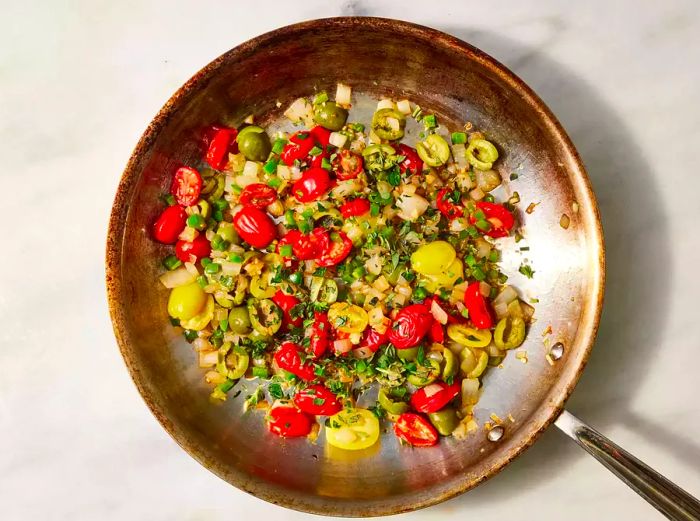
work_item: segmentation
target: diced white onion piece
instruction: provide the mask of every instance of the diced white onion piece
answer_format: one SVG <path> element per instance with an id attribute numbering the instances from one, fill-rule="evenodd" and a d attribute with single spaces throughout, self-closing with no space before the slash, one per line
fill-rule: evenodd
<path id="1" fill-rule="evenodd" d="M 450 225 L 449 228 L 451 232 L 456 233 L 460 232 L 467 229 L 469 227 L 469 223 L 465 217 L 460 217 L 454 219 L 450 221 Z"/>
<path id="2" fill-rule="evenodd" d="M 385 319 L 382 308 L 377 306 L 372 308 L 368 312 L 368 317 L 370 326 L 375 326 L 373 325 L 379 324 Z"/>
<path id="3" fill-rule="evenodd" d="M 477 403 L 479 395 L 479 380 L 475 378 L 466 378 L 462 380 L 461 389 L 461 396 L 462 406 L 473 405 Z"/>
<path id="4" fill-rule="evenodd" d="M 494 306 L 501 304 L 505 304 L 506 307 L 514 300 L 519 296 L 516 291 L 512 286 L 506 285 L 501 291 L 495 298 L 493 302 Z"/>
<path id="5" fill-rule="evenodd" d="M 359 344 L 362 338 L 363 333 L 351 333 L 348 338 L 354 346 L 355 345 Z"/>
<path id="6" fill-rule="evenodd" d="M 221 374 L 216 371 L 210 370 L 205 375 L 205 381 L 210 384 L 217 385 L 222 383 L 226 381 L 227 377 Z"/>
<path id="7" fill-rule="evenodd" d="M 336 185 L 331 191 L 331 196 L 336 199 L 344 199 L 362 190 L 362 186 L 357 179 L 348 179 L 350 180 L 339 181 Z"/>
<path id="8" fill-rule="evenodd" d="M 416 186 L 412 184 L 403 184 L 401 188 L 401 194 L 404 195 L 413 195 L 416 191 Z"/>
<path id="9" fill-rule="evenodd" d="M 343 148 L 348 139 L 346 135 L 339 132 L 332 132 L 329 137 L 329 143 L 334 146 L 338 148 Z"/>
<path id="10" fill-rule="evenodd" d="M 218 360 L 218 353 L 215 349 L 214 351 L 199 351 L 199 366 L 202 368 L 210 367 L 216 365 Z"/>
<path id="11" fill-rule="evenodd" d="M 432 302 L 430 311 L 434 319 L 441 324 L 447 324 L 448 319 L 448 315 L 437 302 L 438 301 L 434 300 Z"/>
<path id="12" fill-rule="evenodd" d="M 231 262 L 227 260 L 222 259 L 220 262 L 221 268 L 224 275 L 232 276 L 236 276 L 240 274 L 242 266 L 242 263 L 238 262 Z"/>
<path id="13" fill-rule="evenodd" d="M 499 174 L 494 170 L 481 171 L 480 169 L 475 171 L 477 186 L 485 192 L 489 192 L 497 187 L 501 184 L 501 178 Z"/>
<path id="14" fill-rule="evenodd" d="M 386 118 L 386 122 L 390 129 L 394 131 L 399 131 L 400 129 L 400 125 L 399 121 L 395 118 L 390 117 Z"/>
<path id="15" fill-rule="evenodd" d="M 414 221 L 424 213 L 429 206 L 429 201 L 418 195 L 412 194 L 410 195 L 402 195 L 396 200 L 396 205 L 399 209 L 398 216 L 403 219 L 409 221 Z"/>
<path id="16" fill-rule="evenodd" d="M 475 240 L 476 252 L 476 256 L 479 258 L 483 258 L 487 257 L 490 253 L 492 248 L 491 243 L 480 237 Z"/>
<path id="17" fill-rule="evenodd" d="M 335 98 L 336 104 L 341 105 L 339 106 L 347 107 L 351 105 L 351 94 L 352 90 L 350 86 L 342 83 L 338 83 L 337 86 Z"/>
<path id="18" fill-rule="evenodd" d="M 341 339 L 333 341 L 333 348 L 336 353 L 341 354 L 349 352 L 352 348 L 352 341 L 348 338 Z"/>
<path id="19" fill-rule="evenodd" d="M 410 297 L 412 293 L 412 290 L 410 286 L 403 284 L 395 286 L 395 292 L 404 296 L 405 297 Z"/>
<path id="20" fill-rule="evenodd" d="M 198 235 L 198 231 L 195 229 L 188 226 L 186 226 L 180 234 L 178 238 L 181 240 L 190 242 L 194 240 Z"/>
<path id="21" fill-rule="evenodd" d="M 228 317 L 228 310 L 225 308 L 221 307 L 217 307 L 214 314 L 214 318 L 217 322 L 221 322 L 222 320 L 226 320 Z"/>
<path id="22" fill-rule="evenodd" d="M 398 111 L 406 115 L 410 114 L 412 111 L 410 101 L 406 99 L 397 102 L 396 106 Z"/>
<path id="23" fill-rule="evenodd" d="M 376 303 L 375 300 L 378 302 L 384 301 L 387 297 L 387 294 L 379 291 L 371 287 L 370 287 L 365 291 L 366 297 L 366 302 L 372 302 Z"/>
<path id="24" fill-rule="evenodd" d="M 465 192 L 470 190 L 474 186 L 472 181 L 468 173 L 464 172 L 459 172 L 455 177 L 455 182 L 457 186 L 461 191 Z"/>
<path id="25" fill-rule="evenodd" d="M 503 302 L 496 303 L 494 302 L 493 308 L 496 315 L 499 320 L 507 316 L 508 314 L 508 305 Z"/>
<path id="26" fill-rule="evenodd" d="M 487 283 L 483 281 L 479 283 L 479 289 L 482 296 L 487 297 L 490 295 L 491 286 Z"/>
<path id="27" fill-rule="evenodd" d="M 211 344 L 208 339 L 198 337 L 192 342 L 193 348 L 197 351 L 209 351 L 213 349 Z"/>
<path id="28" fill-rule="evenodd" d="M 535 311 L 535 308 L 529 304 L 521 300 L 520 301 L 520 305 L 524 315 L 524 317 L 526 321 L 530 320 L 533 316 Z"/>
<path id="29" fill-rule="evenodd" d="M 267 212 L 273 216 L 278 217 L 284 214 L 284 206 L 280 200 L 276 200 L 276 201 L 266 207 Z"/>
<path id="30" fill-rule="evenodd" d="M 435 382 L 424 387 L 423 389 L 426 398 L 429 398 L 442 391 L 443 387 Z"/>
<path id="31" fill-rule="evenodd" d="M 377 106 L 377 110 L 386 109 L 384 108 L 394 109 L 395 107 L 394 103 L 392 100 L 388 99 L 383 99 L 379 101 Z"/>
<path id="32" fill-rule="evenodd" d="M 389 289 L 391 286 L 383 275 L 381 275 L 373 282 L 372 286 L 379 291 L 383 292 Z"/>
<path id="33" fill-rule="evenodd" d="M 246 123 L 252 125 L 254 122 L 254 116 L 255 115 L 251 114 L 244 119 L 244 123 Z"/>
<path id="34" fill-rule="evenodd" d="M 301 169 L 297 166 L 293 166 L 290 168 L 291 174 L 291 181 L 295 181 L 301 178 L 302 174 Z"/>
<path id="35" fill-rule="evenodd" d="M 381 143 L 381 138 L 374 132 L 371 128 L 368 136 L 370 144 L 377 144 Z"/>
<path id="36" fill-rule="evenodd" d="M 380 275 L 382 268 L 382 264 L 380 256 L 377 253 L 365 261 L 365 267 L 369 273 L 376 275 Z"/>
<path id="37" fill-rule="evenodd" d="M 290 180 L 291 178 L 291 172 L 289 167 L 280 163 L 277 167 L 277 176 L 284 180 Z"/>
<path id="38" fill-rule="evenodd" d="M 195 277 L 186 268 L 182 266 L 172 271 L 168 271 L 162 274 L 159 278 L 160 282 L 167 288 L 169 289 L 190 284 L 195 281 Z"/>
<path id="39" fill-rule="evenodd" d="M 407 299 L 404 295 L 400 294 L 395 294 L 393 299 L 393 303 L 399 306 L 402 306 L 406 304 L 407 300 Z"/>
<path id="40" fill-rule="evenodd" d="M 284 113 L 285 116 L 293 122 L 297 123 L 301 121 L 303 117 L 307 115 L 309 110 L 313 110 L 310 103 L 306 98 L 297 98 Z"/>
<path id="41" fill-rule="evenodd" d="M 343 230 L 351 241 L 354 243 L 358 241 L 363 235 L 363 232 L 359 224 L 355 223 L 351 223 L 350 221 L 346 221 L 343 226 Z"/>
<path id="42" fill-rule="evenodd" d="M 452 153 L 456 164 L 461 168 L 467 167 L 468 163 L 466 153 L 466 149 L 465 144 L 458 144 L 452 145 Z"/>
<path id="43" fill-rule="evenodd" d="M 353 355 L 355 358 L 362 359 L 370 358 L 373 354 L 372 350 L 369 347 L 365 346 L 364 347 L 356 348 L 352 350 Z"/>
<path id="44" fill-rule="evenodd" d="M 477 187 L 469 192 L 470 197 L 474 200 L 480 200 L 484 198 L 485 194 L 481 189 Z"/>
<path id="45" fill-rule="evenodd" d="M 257 178 L 260 167 L 260 163 L 253 161 L 247 161 L 245 164 L 242 175 L 248 177 L 253 177 Z M 236 183 L 240 186 L 240 182 Z M 240 177 L 236 180 L 240 179 Z"/>
<path id="46" fill-rule="evenodd" d="M 195 277 L 195 278 L 199 276 L 199 272 L 195 264 L 190 262 L 186 262 L 184 265 L 188 272 Z"/>

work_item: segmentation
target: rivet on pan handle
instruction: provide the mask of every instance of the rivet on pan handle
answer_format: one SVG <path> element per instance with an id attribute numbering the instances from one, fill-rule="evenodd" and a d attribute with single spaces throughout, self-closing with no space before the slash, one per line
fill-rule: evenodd
<path id="1" fill-rule="evenodd" d="M 585 424 L 567 411 L 563 412 L 555 422 L 556 426 L 571 438 L 669 519 L 675 520 L 694 521 L 700 520 L 700 502 L 694 497 L 664 477 L 591 427 Z"/>

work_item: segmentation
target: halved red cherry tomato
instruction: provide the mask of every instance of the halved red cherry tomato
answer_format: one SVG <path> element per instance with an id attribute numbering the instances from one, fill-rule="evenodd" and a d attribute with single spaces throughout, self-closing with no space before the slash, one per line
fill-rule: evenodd
<path id="1" fill-rule="evenodd" d="M 344 232 L 340 231 L 331 232 L 330 239 L 330 245 L 317 261 L 318 265 L 323 267 L 334 266 L 343 261 L 349 254 L 353 246 L 352 242 Z"/>
<path id="2" fill-rule="evenodd" d="M 242 191 L 239 197 L 240 204 L 247 206 L 253 206 L 259 209 L 263 209 L 273 203 L 277 200 L 277 192 L 271 187 L 262 183 L 254 183 L 246 186 Z"/>
<path id="3" fill-rule="evenodd" d="M 284 437 L 296 437 L 307 436 L 311 431 L 314 421 L 312 417 L 293 406 L 287 405 L 280 405 L 270 409 L 267 418 L 268 430 L 272 433 Z"/>
<path id="4" fill-rule="evenodd" d="M 323 196 L 330 189 L 331 181 L 328 172 L 322 168 L 311 168 L 303 173 L 301 178 L 292 185 L 292 195 L 300 202 L 311 202 L 316 200 Z"/>
<path id="5" fill-rule="evenodd" d="M 333 162 L 333 170 L 335 171 L 337 179 L 342 180 L 354 179 L 363 171 L 363 158 L 359 155 L 345 149 L 338 152 Z"/>
<path id="6" fill-rule="evenodd" d="M 329 345 L 329 339 L 331 331 L 331 327 L 326 313 L 318 312 L 314 312 L 315 321 L 306 331 L 306 336 L 310 338 L 309 351 L 314 358 L 318 358 L 324 354 L 327 350 Z"/>
<path id="7" fill-rule="evenodd" d="M 484 232 L 484 234 L 494 238 L 507 237 L 514 224 L 514 218 L 511 212 L 502 205 L 483 201 L 476 203 L 477 209 L 484 213 L 485 219 L 491 226 L 489 230 Z M 472 224 L 478 221 L 473 214 L 469 219 Z"/>
<path id="8" fill-rule="evenodd" d="M 237 131 L 236 129 L 232 128 L 213 126 L 210 130 L 211 136 L 205 158 L 208 164 L 213 168 L 217 170 L 222 170 L 228 162 L 228 153 L 235 152 Z"/>
<path id="9" fill-rule="evenodd" d="M 172 244 L 176 243 L 180 234 L 186 226 L 187 215 L 185 209 L 178 205 L 174 205 L 166 208 L 157 219 L 154 224 L 152 233 L 155 240 L 164 244 Z"/>
<path id="10" fill-rule="evenodd" d="M 283 321 L 283 326 L 286 330 L 290 325 L 294 327 L 301 327 L 304 318 L 300 316 L 293 318 L 291 317 L 290 312 L 293 307 L 300 303 L 300 301 L 296 296 L 287 294 L 280 290 L 278 290 L 272 298 L 273 302 L 280 308 L 281 308 L 284 314 Z"/>
<path id="11" fill-rule="evenodd" d="M 340 210 L 342 215 L 346 219 L 350 217 L 363 215 L 369 212 L 371 207 L 369 200 L 362 198 L 356 198 L 341 205 Z"/>
<path id="12" fill-rule="evenodd" d="M 438 441 L 439 437 L 437 431 L 427 419 L 421 415 L 413 413 L 403 413 L 398 418 L 394 426 L 394 431 L 398 438 L 415 447 L 426 447 L 435 445 Z"/>
<path id="13" fill-rule="evenodd" d="M 240 237 L 249 244 L 254 247 L 261 249 L 266 247 L 277 237 L 277 230 L 271 218 L 263 211 L 252 206 L 248 206 L 241 209 L 233 218 L 233 223 Z"/>
<path id="14" fill-rule="evenodd" d="M 311 158 L 309 164 L 311 168 L 323 168 L 323 160 L 330 157 L 329 153 L 325 151 L 315 156 L 310 156 Z"/>
<path id="15" fill-rule="evenodd" d="M 430 339 L 433 343 L 437 343 L 442 344 L 445 339 L 445 334 L 443 326 L 438 321 L 434 321 L 430 329 L 429 333 Z"/>
<path id="16" fill-rule="evenodd" d="M 185 241 L 181 240 L 177 242 L 175 250 L 177 258 L 182 262 L 196 262 L 205 257 L 208 257 L 211 251 L 210 241 L 206 237 L 204 234 L 200 234 L 192 241 Z M 192 259 L 194 256 L 194 261 Z"/>
<path id="17" fill-rule="evenodd" d="M 200 196 L 202 185 L 202 179 L 198 171 L 189 167 L 180 167 L 175 173 L 171 187 L 171 193 L 179 204 L 183 206 L 190 206 L 195 204 L 198 200 Z"/>
<path id="18" fill-rule="evenodd" d="M 464 303 L 468 311 L 469 317 L 476 329 L 490 329 L 493 325 L 493 316 L 489 305 L 485 297 L 481 293 L 479 281 L 470 284 L 465 291 L 464 299 Z"/>
<path id="19" fill-rule="evenodd" d="M 300 410 L 308 414 L 315 415 L 331 416 L 341 411 L 343 406 L 338 399 L 338 397 L 323 385 L 319 384 L 314 384 L 298 392 L 294 397 L 294 403 Z"/>
<path id="20" fill-rule="evenodd" d="M 365 347 L 374 352 L 378 350 L 381 345 L 388 343 L 388 337 L 386 333 L 380 333 L 371 327 L 367 327 L 363 333 L 360 343 L 358 344 L 357 348 L 361 348 Z"/>
<path id="21" fill-rule="evenodd" d="M 443 382 L 439 381 L 419 389 L 411 396 L 410 402 L 413 408 L 419 412 L 428 413 L 437 412 L 443 408 L 459 394 L 461 387 L 459 383 L 454 383 L 449 385 Z M 438 391 L 436 387 L 441 387 Z"/>
<path id="22" fill-rule="evenodd" d="M 296 257 L 300 260 L 306 260 L 315 259 L 319 257 L 328 250 L 330 243 L 330 239 L 327 231 L 323 228 L 317 227 L 309 234 L 300 234 L 296 236 L 296 240 L 293 244 L 293 251 Z"/>
<path id="23" fill-rule="evenodd" d="M 389 330 L 388 335 L 389 341 L 398 349 L 405 349 L 413 347 L 419 343 L 425 336 L 428 332 L 433 322 L 433 317 L 428 307 L 422 304 L 413 304 L 401 309 L 396 316 L 392 325 Z"/>
<path id="24" fill-rule="evenodd" d="M 464 214 L 463 208 L 459 205 L 450 200 L 454 191 L 448 188 L 443 188 L 437 192 L 436 205 L 439 211 L 446 217 L 451 220 L 457 218 L 462 217 Z"/>
<path id="25" fill-rule="evenodd" d="M 282 246 L 288 245 L 292 247 L 293 252 L 293 247 L 298 241 L 301 235 L 302 235 L 300 231 L 296 230 L 289 230 L 278 242 L 276 251 L 280 254 L 282 250 Z M 294 258 L 291 256 L 283 256 L 284 260 L 288 260 Z"/>
<path id="26" fill-rule="evenodd" d="M 315 145 L 315 140 L 308 131 L 298 131 L 290 137 L 289 141 L 285 146 L 280 156 L 281 160 L 286 164 L 292 166 L 295 160 L 303 160 L 308 156 L 309 152 Z"/>
<path id="27" fill-rule="evenodd" d="M 407 170 L 414 174 L 418 174 L 422 172 L 423 168 L 423 162 L 415 149 L 404 144 L 399 144 L 397 154 L 406 157 L 399 165 L 401 173 L 405 173 Z"/>
<path id="28" fill-rule="evenodd" d="M 325 148 L 329 143 L 331 131 L 319 125 L 314 127 L 308 132 L 311 134 L 318 145 Z"/>
<path id="29" fill-rule="evenodd" d="M 314 369 L 312 364 L 307 362 L 302 362 L 301 355 L 301 350 L 297 345 L 292 342 L 286 342 L 281 345 L 279 349 L 274 355 L 274 359 L 280 368 L 291 373 L 304 380 L 312 380 L 316 377 L 314 373 Z"/>

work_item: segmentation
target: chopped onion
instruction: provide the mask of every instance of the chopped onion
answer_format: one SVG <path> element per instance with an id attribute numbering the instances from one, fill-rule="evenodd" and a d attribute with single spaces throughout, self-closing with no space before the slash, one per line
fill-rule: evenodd
<path id="1" fill-rule="evenodd" d="M 469 226 L 467 219 L 463 217 L 459 217 L 454 219 L 450 221 L 450 225 L 449 228 L 451 232 L 456 233 L 466 230 Z"/>
<path id="2" fill-rule="evenodd" d="M 350 333 L 348 338 L 354 346 L 360 343 L 363 335 L 364 334 L 360 332 L 356 332 L 354 333 Z"/>
<path id="3" fill-rule="evenodd" d="M 331 132 L 329 139 L 329 143 L 334 146 L 338 148 L 343 148 L 346 143 L 348 138 L 346 135 L 339 132 Z"/>
<path id="4" fill-rule="evenodd" d="M 415 194 L 408 195 L 402 194 L 396 201 L 396 205 L 399 209 L 398 216 L 403 219 L 409 221 L 414 221 L 424 213 L 429 206 L 429 202 L 424 198 Z"/>
<path id="5" fill-rule="evenodd" d="M 339 181 L 336 185 L 331 191 L 331 196 L 336 199 L 343 199 L 358 192 L 362 190 L 362 186 L 357 179 L 348 179 L 350 180 Z"/>
<path id="6" fill-rule="evenodd" d="M 208 371 L 205 375 L 205 380 L 207 383 L 216 385 L 226 382 L 227 377 L 223 375 L 216 371 Z"/>
<path id="7" fill-rule="evenodd" d="M 266 207 L 267 212 L 273 216 L 278 217 L 284 214 L 284 206 L 280 200 L 276 200 L 276 201 Z"/>
<path id="8" fill-rule="evenodd" d="M 501 291 L 495 298 L 493 302 L 494 306 L 501 304 L 505 304 L 506 307 L 514 300 L 519 296 L 516 291 L 512 286 L 506 285 Z"/>
<path id="9" fill-rule="evenodd" d="M 463 407 L 476 404 L 478 400 L 479 394 L 479 380 L 475 378 L 466 378 L 462 380 L 461 389 L 461 401 Z"/>
<path id="10" fill-rule="evenodd" d="M 341 339 L 333 341 L 333 348 L 336 353 L 341 354 L 349 352 L 352 348 L 352 341 L 348 338 Z"/>
<path id="11" fill-rule="evenodd" d="M 302 177 L 302 173 L 301 170 L 298 166 L 293 166 L 290 168 L 291 176 L 291 180 L 294 181 L 298 180 Z"/>
<path id="12" fill-rule="evenodd" d="M 479 237 L 475 239 L 476 253 L 477 258 L 485 258 L 490 254 L 492 247 L 490 243 L 481 237 Z"/>
<path id="13" fill-rule="evenodd" d="M 390 109 L 394 109 L 395 107 L 394 103 L 392 100 L 388 99 L 383 99 L 379 101 L 377 106 L 377 110 L 386 109 L 386 108 Z"/>
<path id="14" fill-rule="evenodd" d="M 347 85 L 342 83 L 338 83 L 337 86 L 335 98 L 336 104 L 341 106 L 348 107 L 351 105 L 351 87 Z"/>
<path id="15" fill-rule="evenodd" d="M 443 387 L 441 385 L 434 383 L 433 383 L 423 387 L 423 389 L 426 398 L 429 398 L 442 391 Z"/>
<path id="16" fill-rule="evenodd" d="M 199 351 L 199 366 L 202 368 L 210 367 L 216 365 L 218 361 L 218 351 L 214 350 L 215 351 Z"/>
<path id="17" fill-rule="evenodd" d="M 498 303 L 498 304 L 494 303 L 493 308 L 497 318 L 500 320 L 501 319 L 508 315 L 508 305 L 502 302 Z"/>
<path id="18" fill-rule="evenodd" d="M 476 170 L 476 181 L 479 188 L 485 192 L 489 192 L 497 187 L 501 184 L 501 176 L 494 170 L 488 170 L 484 171 L 480 170 Z"/>
<path id="19" fill-rule="evenodd" d="M 166 272 L 159 277 L 160 282 L 167 288 L 169 289 L 190 284 L 195 281 L 195 277 L 184 267 L 182 266 L 174 270 Z"/>
<path id="20" fill-rule="evenodd" d="M 386 122 L 390 129 L 394 131 L 399 131 L 400 129 L 400 122 L 395 118 L 388 117 L 387 119 L 386 117 Z"/>
<path id="21" fill-rule="evenodd" d="M 406 99 L 397 102 L 396 107 L 399 112 L 406 115 L 411 114 L 412 111 L 410 101 Z"/>
<path id="22" fill-rule="evenodd" d="M 487 346 L 486 350 L 489 356 L 494 357 L 499 357 L 504 355 L 504 352 L 499 349 L 496 345 L 492 343 Z"/>
<path id="23" fill-rule="evenodd" d="M 434 319 L 441 324 L 446 324 L 448 320 L 448 315 L 437 302 L 438 301 L 434 300 L 432 302 L 430 311 Z"/>
<path id="24" fill-rule="evenodd" d="M 364 347 L 357 348 L 352 350 L 353 355 L 355 358 L 362 359 L 370 358 L 373 354 L 373 351 L 368 346 L 364 346 Z"/>
<path id="25" fill-rule="evenodd" d="M 258 173 L 260 169 L 260 163 L 253 161 L 246 161 L 242 174 L 243 176 L 250 177 L 255 177 L 257 180 Z M 244 186 L 239 183 L 240 177 L 237 177 L 236 181 L 239 186 Z"/>
<path id="26" fill-rule="evenodd" d="M 199 276 L 199 272 L 197 268 L 194 263 L 188 262 L 187 261 L 184 265 L 188 272 L 195 277 L 195 278 Z"/>
<path id="27" fill-rule="evenodd" d="M 410 286 L 406 284 L 397 284 L 394 289 L 396 293 L 400 294 L 408 298 L 412 295 L 412 290 Z"/>
<path id="28" fill-rule="evenodd" d="M 381 258 L 377 253 L 365 261 L 365 267 L 369 273 L 376 275 L 380 275 L 382 268 L 382 263 Z"/>
<path id="29" fill-rule="evenodd" d="M 187 241 L 190 242 L 194 240 L 198 235 L 198 231 L 192 227 L 186 226 L 182 232 L 180 234 L 178 238 L 183 241 Z"/>
<path id="30" fill-rule="evenodd" d="M 242 263 L 236 263 L 221 259 L 220 263 L 223 275 L 236 276 L 240 274 L 242 266 Z"/>
<path id="31" fill-rule="evenodd" d="M 479 285 L 479 289 L 482 296 L 487 297 L 488 297 L 490 293 L 491 287 L 488 283 L 482 281 Z"/>
<path id="32" fill-rule="evenodd" d="M 469 164 L 467 159 L 466 152 L 466 148 L 464 144 L 461 143 L 459 144 L 452 145 L 452 153 L 456 163 L 459 168 L 466 168 Z"/>
<path id="33" fill-rule="evenodd" d="M 455 182 L 457 186 L 461 191 L 465 192 L 470 190 L 474 186 L 472 181 L 468 173 L 464 172 L 461 172 L 455 176 Z"/>
<path id="34" fill-rule="evenodd" d="M 481 189 L 477 187 L 469 192 L 470 197 L 474 200 L 480 200 L 484 198 L 485 194 Z"/>
<path id="35" fill-rule="evenodd" d="M 291 171 L 289 167 L 285 165 L 281 164 L 278 164 L 276 174 L 277 172 L 277 176 L 284 180 L 290 180 L 291 178 Z"/>
<path id="36" fill-rule="evenodd" d="M 305 98 L 297 98 L 284 113 L 285 116 L 293 122 L 296 123 L 300 122 L 304 118 L 308 117 L 309 113 L 313 116 L 313 109 L 309 101 Z"/>
<path id="37" fill-rule="evenodd" d="M 406 305 L 407 299 L 404 295 L 400 294 L 394 294 L 393 303 L 394 304 L 400 306 Z"/>
<path id="38" fill-rule="evenodd" d="M 208 340 L 204 338 L 198 337 L 192 343 L 194 349 L 199 352 L 202 351 L 208 351 L 212 350 L 212 345 Z"/>
<path id="39" fill-rule="evenodd" d="M 372 286 L 379 291 L 383 292 L 389 289 L 391 286 L 383 275 L 381 275 L 373 282 Z"/>

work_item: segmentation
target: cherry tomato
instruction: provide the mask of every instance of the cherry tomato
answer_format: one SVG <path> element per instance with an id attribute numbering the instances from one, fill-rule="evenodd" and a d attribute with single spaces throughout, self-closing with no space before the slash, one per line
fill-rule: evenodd
<path id="1" fill-rule="evenodd" d="M 261 249 L 266 247 L 276 238 L 277 232 L 275 225 L 269 216 L 263 210 L 250 206 L 241 209 L 233 218 L 233 223 L 240 237 L 249 244 L 254 247 Z"/>
<path id="2" fill-rule="evenodd" d="M 430 338 L 433 343 L 437 343 L 442 344 L 445 339 L 445 334 L 443 326 L 438 321 L 434 321 L 430 329 L 429 334 Z"/>
<path id="3" fill-rule="evenodd" d="M 342 180 L 354 179 L 363 171 L 363 157 L 345 149 L 338 152 L 333 162 L 333 170 L 335 171 L 337 179 Z"/>
<path id="4" fill-rule="evenodd" d="M 476 204 L 477 209 L 484 213 L 485 219 L 491 226 L 489 230 L 484 232 L 484 234 L 494 238 L 507 237 L 514 224 L 514 218 L 511 212 L 502 205 L 494 203 L 486 202 L 481 201 Z M 473 225 L 477 220 L 473 214 L 469 219 Z"/>
<path id="5" fill-rule="evenodd" d="M 273 203 L 277 200 L 277 192 L 271 187 L 262 183 L 254 183 L 246 186 L 242 191 L 239 197 L 239 202 L 245 206 L 253 206 L 259 209 L 263 209 Z"/>
<path id="6" fill-rule="evenodd" d="M 297 230 L 289 230 L 278 242 L 276 251 L 281 254 L 282 246 L 288 245 L 292 246 L 292 252 L 293 250 L 293 246 L 298 242 L 300 237 L 302 234 Z M 290 256 L 282 256 L 286 260 L 293 258 Z"/>
<path id="7" fill-rule="evenodd" d="M 208 164 L 213 168 L 217 170 L 222 170 L 228 162 L 228 156 L 229 152 L 235 152 L 235 140 L 238 133 L 236 129 L 232 128 L 213 126 L 210 130 L 211 137 L 205 157 Z"/>
<path id="8" fill-rule="evenodd" d="M 195 204 L 198 200 L 201 192 L 202 184 L 202 179 L 198 171 L 189 167 L 181 167 L 176 171 L 171 188 L 171 193 L 179 204 L 183 206 L 190 206 Z"/>
<path id="9" fill-rule="evenodd" d="M 464 296 L 464 303 L 468 311 L 470 320 L 477 329 L 490 329 L 493 325 L 493 318 L 492 313 L 485 297 L 481 294 L 480 287 L 480 283 L 477 281 L 472 283 L 468 286 Z"/>
<path id="10" fill-rule="evenodd" d="M 327 351 L 329 343 L 329 336 L 331 331 L 331 327 L 326 313 L 314 312 L 315 320 L 314 324 L 307 329 L 306 334 L 310 338 L 309 351 L 314 358 L 318 358 L 324 354 Z"/>
<path id="11" fill-rule="evenodd" d="M 363 215 L 369 212 L 371 207 L 370 203 L 367 199 L 363 198 L 357 198 L 343 204 L 340 208 L 341 213 L 345 219 L 350 217 Z"/>
<path id="12" fill-rule="evenodd" d="M 415 447 L 426 447 L 435 445 L 439 438 L 438 433 L 431 423 L 427 419 L 421 415 L 413 413 L 403 413 L 398 418 L 394 426 L 394 431 L 398 438 Z"/>
<path id="13" fill-rule="evenodd" d="M 328 172 L 324 169 L 316 167 L 309 169 L 303 173 L 301 178 L 292 185 L 292 193 L 299 202 L 311 202 L 316 200 L 323 196 L 330 188 L 331 182 Z"/>
<path id="14" fill-rule="evenodd" d="M 324 151 L 324 152 L 315 156 L 311 156 L 311 159 L 309 164 L 311 168 L 323 168 L 323 161 L 324 159 L 328 159 L 331 155 L 329 153 Z"/>
<path id="15" fill-rule="evenodd" d="M 293 165 L 295 160 L 303 160 L 308 156 L 309 152 L 315 145 L 315 140 L 313 139 L 308 131 L 298 131 L 291 136 L 280 155 L 281 160 L 288 165 Z"/>
<path id="16" fill-rule="evenodd" d="M 323 385 L 319 384 L 314 384 L 298 392 L 294 397 L 294 403 L 302 412 L 315 415 L 331 416 L 341 411 L 343 407 L 336 395 Z"/>
<path id="17" fill-rule="evenodd" d="M 318 145 L 325 148 L 329 143 L 331 131 L 319 125 L 313 127 L 309 132 L 314 139 Z"/>
<path id="18" fill-rule="evenodd" d="M 296 257 L 300 260 L 306 260 L 315 259 L 321 256 L 324 252 L 328 250 L 330 243 L 330 239 L 327 231 L 324 228 L 316 227 L 311 234 L 299 234 L 293 244 L 293 251 Z"/>
<path id="19" fill-rule="evenodd" d="M 312 364 L 307 362 L 302 362 L 300 352 L 300 348 L 292 342 L 284 342 L 274 356 L 274 359 L 280 368 L 289 372 L 304 380 L 312 380 L 316 377 L 314 373 L 314 369 Z"/>
<path id="20" fill-rule="evenodd" d="M 154 223 L 152 233 L 155 240 L 164 244 L 172 244 L 176 243 L 180 234 L 186 226 L 187 215 L 185 209 L 177 205 L 166 207 Z"/>
<path id="21" fill-rule="evenodd" d="M 201 258 L 208 257 L 211 251 L 210 243 L 204 234 L 200 234 L 192 241 L 187 241 L 179 240 L 176 245 L 175 251 L 178 259 L 183 262 L 192 262 L 191 256 L 195 258 L 194 262 L 198 262 Z"/>
<path id="22" fill-rule="evenodd" d="M 423 304 L 413 304 L 401 309 L 396 316 L 394 322 L 389 330 L 388 337 L 390 342 L 398 349 L 405 349 L 410 348 L 418 344 L 428 332 L 433 322 L 433 317 L 428 307 Z"/>
<path id="23" fill-rule="evenodd" d="M 414 174 L 418 174 L 422 172 L 423 168 L 423 162 L 415 149 L 404 144 L 398 144 L 398 154 L 406 157 L 399 165 L 401 173 L 405 173 L 407 170 Z"/>
<path id="24" fill-rule="evenodd" d="M 267 417 L 268 430 L 272 433 L 284 437 L 296 437 L 307 436 L 311 431 L 314 420 L 313 418 L 293 406 L 285 405 L 281 405 L 271 408 Z"/>
<path id="25" fill-rule="evenodd" d="M 365 347 L 369 348 L 372 352 L 376 352 L 380 346 L 388 342 L 388 337 L 386 333 L 380 333 L 371 327 L 367 327 L 364 332 L 360 342 L 356 348 L 361 348 Z"/>
<path id="26" fill-rule="evenodd" d="M 437 412 L 447 405 L 453 399 L 460 393 L 460 383 L 454 383 L 449 385 L 443 382 L 439 381 L 418 389 L 411 397 L 410 402 L 414 409 L 420 412 L 427 413 Z M 440 390 L 435 391 L 435 386 L 439 386 Z M 428 396 L 426 389 L 433 393 Z"/>
<path id="27" fill-rule="evenodd" d="M 457 218 L 462 217 L 464 214 L 463 208 L 451 200 L 452 195 L 454 191 L 448 188 L 443 188 L 437 192 L 436 204 L 438 209 L 445 217 L 451 220 Z"/>
<path id="28" fill-rule="evenodd" d="M 317 261 L 318 265 L 323 267 L 334 266 L 343 261 L 349 254 L 353 246 L 352 242 L 344 232 L 340 231 L 336 231 L 331 234 L 330 241 L 330 245 Z"/>
<path id="29" fill-rule="evenodd" d="M 280 290 L 278 290 L 272 298 L 273 302 L 284 312 L 283 323 L 283 327 L 288 328 L 290 325 L 294 327 L 301 327 L 304 318 L 300 316 L 293 318 L 291 317 L 290 312 L 293 307 L 300 303 L 300 301 L 296 296 L 287 294 Z"/>

